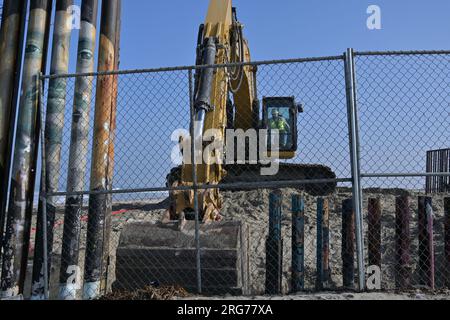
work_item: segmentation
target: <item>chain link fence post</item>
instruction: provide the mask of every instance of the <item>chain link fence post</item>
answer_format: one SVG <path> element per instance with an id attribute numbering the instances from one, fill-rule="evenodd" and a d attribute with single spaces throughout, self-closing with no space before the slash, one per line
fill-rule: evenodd
<path id="1" fill-rule="evenodd" d="M 191 161 L 192 165 L 193 185 L 194 196 L 195 230 L 195 238 L 196 254 L 197 288 L 198 294 L 202 294 L 202 288 L 201 255 L 201 250 L 199 226 L 200 223 L 199 210 L 198 188 L 196 160 L 195 129 L 195 117 L 194 100 L 194 96 L 192 78 L 192 70 L 188 69 L 189 87 L 190 116 L 190 129 L 191 151 Z"/>
<path id="2" fill-rule="evenodd" d="M 365 288 L 365 277 L 364 254 L 363 222 L 362 211 L 362 194 L 361 187 L 360 164 L 359 137 L 358 116 L 357 112 L 356 93 L 355 65 L 354 60 L 354 50 L 349 48 L 344 55 L 345 57 L 345 77 L 348 115 L 349 133 L 349 141 L 351 161 L 352 188 L 353 200 L 353 205 L 355 212 L 357 259 L 358 271 L 358 289 L 362 292 Z"/>

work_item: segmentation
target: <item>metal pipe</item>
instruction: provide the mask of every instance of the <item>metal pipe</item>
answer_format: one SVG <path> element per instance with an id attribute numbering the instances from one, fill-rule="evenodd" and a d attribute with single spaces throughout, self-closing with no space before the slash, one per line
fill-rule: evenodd
<path id="1" fill-rule="evenodd" d="M 41 102 L 40 100 L 41 96 L 38 95 L 38 110 L 36 118 L 36 127 L 35 131 L 36 133 L 34 137 L 32 158 L 29 181 L 30 181 L 30 186 L 34 186 L 30 190 L 29 198 L 33 200 L 28 203 L 27 212 L 29 215 L 25 221 L 26 222 L 25 227 L 26 233 L 23 242 L 23 251 L 28 253 L 30 244 L 31 217 L 33 210 L 34 188 L 36 181 L 36 177 L 39 152 L 39 141 L 41 136 L 40 134 L 43 129 L 43 118 L 41 117 L 40 106 Z M 53 5 L 53 0 L 48 3 L 49 17 L 46 22 L 44 37 L 44 47 L 41 66 L 41 71 L 37 77 L 36 75 L 36 83 L 38 90 L 39 95 L 40 94 L 39 90 L 44 90 L 44 81 L 40 81 L 43 72 L 47 73 L 47 55 L 49 51 L 49 41 L 50 35 L 51 17 Z M 37 239 L 37 245 L 41 246 L 44 240 L 48 244 L 47 237 L 53 241 L 53 235 L 46 235 L 43 238 L 41 233 L 42 242 Z M 38 200 L 38 213 L 40 216 L 42 212 L 46 212 L 46 208 L 42 208 L 42 202 L 40 197 Z M 53 221 L 49 221 L 44 217 L 39 217 L 37 220 L 37 225 L 40 225 L 44 220 L 45 221 L 53 226 Z M 22 268 L 27 268 L 28 262 L 28 255 L 23 255 Z M 41 188 L 46 185 L 42 181 L 45 175 L 41 174 L 40 193 L 42 192 Z M 24 284 L 26 271 L 23 271 L 23 276 L 21 279 L 20 283 Z M 48 275 L 44 275 L 43 278 L 48 278 Z M 47 225 L 45 228 L 40 227 L 43 230 L 47 229 Z M 45 291 L 43 297 L 45 300 Z M 50 261 L 46 258 L 47 263 Z"/>
<path id="2" fill-rule="evenodd" d="M 139 69 L 125 70 L 94 73 L 74 74 L 69 74 L 56 76 L 52 75 L 46 75 L 42 76 L 46 79 L 49 79 L 55 77 L 72 77 L 87 76 L 108 75 L 113 74 L 120 75 L 144 73 L 155 73 L 177 71 L 191 70 L 212 69 L 219 69 L 243 66 L 273 65 L 283 64 L 302 63 L 326 61 L 337 61 L 345 59 L 343 56 L 323 56 L 325 57 L 301 58 L 293 59 L 275 60 L 255 61 L 251 62 L 237 63 L 231 63 L 208 65 L 195 65 L 187 66 L 167 67 L 161 68 Z"/>
<path id="3" fill-rule="evenodd" d="M 360 218 L 359 237 L 362 242 L 362 250 L 364 250 L 364 238 L 363 215 L 363 192 L 361 180 L 362 179 L 361 172 L 361 159 L 359 123 L 359 111 L 357 103 L 358 99 L 357 94 L 358 87 L 356 82 L 357 78 L 356 73 L 356 67 L 354 50 L 350 48 L 352 57 L 351 62 L 351 67 L 353 83 L 353 90 L 354 117 L 355 135 L 355 139 L 354 141 L 357 154 L 357 166 L 356 164 L 357 171 L 358 183 L 359 203 L 358 201 L 359 207 Z M 364 262 L 359 261 L 358 262 L 358 271 L 360 276 L 361 272 L 360 267 L 364 267 Z M 364 252 L 362 252 L 362 260 L 364 261 Z M 364 269 L 363 277 L 365 277 L 365 270 Z M 363 290 L 360 285 L 359 290 Z M 365 283 L 364 284 L 364 290 L 365 288 Z"/>
<path id="4" fill-rule="evenodd" d="M 388 56 L 397 55 L 446 55 L 450 54 L 450 50 L 412 50 L 408 51 L 371 51 L 359 52 L 355 52 L 355 56 L 385 56 L 390 55 Z"/>
<path id="5" fill-rule="evenodd" d="M 444 173 L 439 173 L 435 172 L 437 173 L 361 173 L 361 177 L 364 178 L 385 178 L 406 177 L 429 177 L 438 176 L 445 177 L 450 176 L 450 172 Z"/>
<path id="6" fill-rule="evenodd" d="M 323 241 L 323 280 L 325 285 L 327 286 L 331 284 L 331 280 L 330 257 L 330 233 L 329 210 L 329 203 L 328 199 L 323 199 L 323 223 L 322 227 Z"/>
<path id="7" fill-rule="evenodd" d="M 44 90 L 44 81 L 39 81 L 43 73 L 47 73 L 47 65 L 51 23 L 52 19 L 51 17 L 53 4 L 53 0 L 48 4 L 49 8 L 48 10 L 49 16 L 45 24 L 44 41 L 44 47 L 45 49 L 42 54 L 41 71 L 36 78 L 36 83 L 38 87 L 38 90 Z M 37 116 L 36 127 L 33 145 L 33 159 L 31 163 L 30 178 L 30 185 L 35 187 L 36 181 L 36 176 L 39 153 L 39 144 L 40 134 L 43 129 L 42 124 L 43 119 L 38 111 Z M 28 254 L 30 243 L 30 238 L 31 218 L 25 221 L 29 221 L 25 228 L 27 231 L 25 234 L 24 245 L 24 249 Z M 38 202 L 38 212 L 42 213 L 43 212 L 41 199 L 39 197 Z M 28 255 L 24 254 L 22 264 L 24 266 L 28 264 Z M 29 205 L 28 212 L 33 212 L 33 201 L 29 201 Z M 34 188 L 29 196 L 31 200 L 34 199 Z M 37 221 L 38 226 L 42 221 L 47 220 L 40 217 Z M 24 272 L 21 279 L 21 283 L 24 283 L 25 279 L 25 272 Z M 53 234 L 48 238 L 53 240 Z M 39 247 L 44 242 L 39 241 Z M 53 224 L 53 222 L 49 222 L 47 223 Z M 39 95 L 38 100 L 39 102 L 40 97 Z M 41 180 L 41 185 L 43 185 Z M 40 108 L 40 101 L 39 106 Z M 42 180 L 42 173 L 41 178 Z"/>
<path id="8" fill-rule="evenodd" d="M 14 159 L 11 178 L 11 188 L 6 231 L 4 242 L 4 250 L 1 285 L 2 296 L 14 296 L 23 292 L 23 287 L 26 270 L 28 251 L 28 241 L 30 233 L 35 171 L 35 166 L 33 162 L 37 153 L 36 139 L 39 127 L 37 123 L 38 96 L 37 79 L 44 65 L 46 29 L 50 18 L 52 0 L 31 0 L 30 8 L 22 83 L 22 94 L 20 100 L 14 152 Z"/>
<path id="9" fill-rule="evenodd" d="M 352 181 L 354 209 L 355 211 L 356 235 L 357 256 L 358 274 L 358 290 L 363 291 L 365 287 L 364 247 L 363 227 L 361 190 L 360 161 L 358 126 L 355 87 L 354 58 L 354 54 L 353 49 L 347 49 L 345 56 L 345 71 L 346 91 L 348 111 L 349 136 L 351 160 Z"/>
<path id="10" fill-rule="evenodd" d="M 433 225 L 432 197 L 424 197 L 420 196 L 418 199 L 418 250 L 419 261 L 418 266 L 420 284 L 429 286 L 433 290 L 435 285 L 434 276 L 434 268 L 435 270 L 434 260 Z"/>
<path id="11" fill-rule="evenodd" d="M 117 110 L 118 84 L 119 76 L 115 75 L 113 78 L 111 112 L 108 147 L 108 151 L 107 180 L 109 182 L 107 190 L 111 190 L 113 187 L 114 163 L 115 147 L 115 136 L 116 128 Z M 103 277 L 103 284 L 100 289 L 105 295 L 109 289 L 110 291 L 110 283 L 108 283 L 110 258 L 110 239 L 112 224 L 111 211 L 112 213 L 112 195 L 109 195 L 108 204 L 107 215 L 105 216 L 105 220 L 103 232 L 103 241 L 104 247 L 102 261 L 102 269 L 104 269 L 105 273 Z M 115 23 L 114 54 L 114 71 L 119 69 L 121 24 L 121 16 L 122 4 L 121 0 L 117 0 L 117 13 Z"/>
<path id="12" fill-rule="evenodd" d="M 269 197 L 269 231 L 266 243 L 266 280 L 265 284 L 266 290 L 266 294 L 273 295 L 282 293 L 282 267 L 283 259 L 282 255 L 283 249 L 283 244 L 281 230 L 282 208 L 282 194 L 280 190 L 276 190 L 271 193 Z"/>
<path id="13" fill-rule="evenodd" d="M 99 76 L 97 80 L 97 87 L 95 108 L 94 131 L 90 188 L 93 192 L 97 190 L 104 191 L 112 190 L 112 176 L 114 161 L 114 154 L 115 114 L 117 94 L 117 76 Z M 106 288 L 109 248 L 109 241 L 112 200 L 111 194 L 90 195 L 89 204 L 86 255 L 83 296 L 86 299 L 93 299 L 99 296 L 102 288 Z M 102 7 L 98 72 L 117 70 L 118 66 L 118 55 L 119 45 L 118 40 L 121 0 L 102 1 Z"/>
<path id="14" fill-rule="evenodd" d="M 41 172 L 42 177 L 41 180 L 41 186 L 40 193 L 39 197 L 41 202 L 42 208 L 42 213 L 39 218 L 43 219 L 41 223 L 42 229 L 41 245 L 42 249 L 42 257 L 43 293 L 43 299 L 48 301 L 49 297 L 49 275 L 50 277 L 48 266 L 49 257 L 47 233 L 47 212 L 46 179 L 47 175 L 46 170 L 46 166 L 44 165 Z M 38 83 L 38 91 L 39 103 L 38 118 L 39 124 L 44 117 L 43 100 L 44 99 L 43 92 L 43 84 L 44 80 L 40 77 L 37 79 Z M 42 125 L 40 126 L 41 146 L 41 157 L 42 163 L 46 163 L 46 148 L 45 133 L 44 126 Z M 35 244 L 38 240 L 35 240 Z"/>
<path id="15" fill-rule="evenodd" d="M 194 191 L 194 202 L 195 224 L 195 235 L 196 257 L 196 266 L 197 286 L 197 290 L 198 294 L 202 294 L 202 277 L 201 262 L 201 258 L 200 227 L 199 197 L 198 193 L 197 184 L 198 184 L 197 177 L 197 170 L 195 153 L 196 147 L 196 143 L 195 139 L 191 139 L 191 152 L 192 174 L 192 179 Z M 192 77 L 192 72 L 190 69 L 188 72 L 189 90 L 190 112 L 190 133 L 191 137 L 195 137 L 195 121 L 194 94 L 193 90 Z"/>
<path id="16" fill-rule="evenodd" d="M 24 42 L 25 27 L 28 1 L 5 0 L 3 3 L 2 20 L 0 35 L 0 97 L 0 258 L 5 224 L 8 191 L 10 175 L 13 137 L 14 133 L 20 82 Z"/>
<path id="17" fill-rule="evenodd" d="M 434 219 L 432 206 L 430 200 L 430 204 L 429 202 L 426 207 L 427 229 L 428 242 L 429 260 L 430 269 L 429 272 L 429 285 L 431 289 L 431 290 L 435 290 L 435 253 L 434 242 L 433 223 L 433 219 Z"/>
<path id="18" fill-rule="evenodd" d="M 44 81 L 40 81 L 42 78 L 42 73 L 46 73 L 47 69 L 47 55 L 49 51 L 49 41 L 50 35 L 51 17 L 53 5 L 53 0 L 48 3 L 48 11 L 49 13 L 45 28 L 43 52 L 41 67 L 41 71 L 37 77 L 36 75 L 36 83 L 38 90 L 38 108 L 34 141 L 32 144 L 34 147 L 32 158 L 30 173 L 30 185 L 34 187 L 30 191 L 29 198 L 34 200 L 34 188 L 36 181 L 36 176 L 39 151 L 39 142 L 43 126 L 40 107 L 41 107 L 41 95 L 44 89 Z M 28 203 L 27 211 L 30 216 L 26 220 L 25 230 L 28 230 L 26 231 L 23 243 L 23 251 L 28 253 L 30 244 L 31 214 L 32 216 L 33 209 L 33 200 Z M 22 268 L 27 268 L 28 262 L 28 255 L 23 255 Z M 40 199 L 38 201 L 38 211 L 42 212 L 47 210 L 42 208 L 42 203 Z M 47 221 L 46 217 L 42 218 L 41 217 L 37 220 L 37 224 L 41 224 L 43 221 Z M 23 284 L 25 280 L 25 271 L 23 271 L 23 276 L 19 282 Z M 40 193 L 42 186 L 46 184 L 41 181 L 45 175 L 41 174 Z M 38 245 L 42 245 L 45 240 L 47 244 L 46 235 Z M 48 277 L 46 274 L 43 278 Z M 52 234 L 49 238 L 54 236 Z M 44 297 L 45 299 L 45 292 Z"/>
<path id="19" fill-rule="evenodd" d="M 46 161 L 43 167 L 47 175 L 40 180 L 47 179 L 41 182 L 45 187 L 45 194 L 57 191 L 59 186 L 61 150 L 66 98 L 67 79 L 61 78 L 54 78 L 49 81 L 48 97 L 46 114 L 45 129 L 45 145 Z M 50 70 L 51 74 L 62 74 L 67 73 L 69 66 L 69 59 L 71 24 L 72 16 L 69 10 L 73 4 L 73 0 L 57 0 L 53 36 L 53 44 Z M 36 242 L 32 278 L 32 287 L 31 300 L 45 299 L 43 263 L 43 226 L 42 224 L 43 204 L 41 203 L 38 208 L 38 216 L 36 232 Z M 49 196 L 46 199 L 47 227 L 47 252 L 51 253 L 53 245 L 53 232 L 56 210 L 55 197 Z M 51 264 L 51 257 L 48 262 L 47 270 L 50 270 Z"/>
<path id="20" fill-rule="evenodd" d="M 342 270 L 343 278 L 343 287 L 353 289 L 354 287 L 354 282 L 355 270 L 354 266 L 355 246 L 355 216 L 353 208 L 353 199 L 347 199 L 342 202 L 342 258 L 343 266 Z"/>
<path id="21" fill-rule="evenodd" d="M 345 60 L 345 55 L 340 55 L 338 56 L 329 56 L 305 58 L 284 59 L 276 60 L 266 60 L 238 63 L 231 63 L 208 65 L 199 65 L 183 66 L 159 68 L 141 69 L 126 70 L 107 72 L 102 72 L 98 75 L 116 74 L 119 75 L 143 73 L 154 73 L 175 71 L 192 70 L 209 69 L 207 68 L 217 69 L 244 66 L 274 65 L 281 64 L 304 63 L 312 62 Z M 392 52 L 386 51 L 388 52 L 377 52 L 372 55 L 393 55 L 412 54 L 410 55 L 418 54 L 427 55 L 425 54 L 434 55 L 449 55 L 450 51 L 432 51 Z M 98 73 L 88 73 L 80 74 L 77 73 L 73 74 L 69 74 L 56 76 L 52 75 L 44 75 L 44 78 L 49 79 L 55 77 L 67 77 L 90 76 L 96 76 Z M 363 53 L 359 52 L 355 52 L 354 56 L 366 55 Z"/>
<path id="22" fill-rule="evenodd" d="M 77 77 L 75 84 L 75 94 L 72 117 L 71 134 L 69 157 L 69 167 L 67 179 L 67 192 L 71 192 L 84 190 L 85 179 L 87 166 L 90 109 L 93 85 L 93 79 L 89 77 Z M 77 290 L 81 284 L 67 282 L 74 271 L 78 273 L 79 253 L 79 245 L 81 229 L 81 221 L 83 201 L 83 195 L 68 195 L 66 198 L 64 224 L 60 275 L 60 287 L 59 298 L 65 300 L 73 300 L 77 298 Z M 83 0 L 81 8 L 81 18 L 77 57 L 77 73 L 93 72 L 95 63 L 95 53 L 97 26 L 98 0 Z"/>
<path id="23" fill-rule="evenodd" d="M 317 227 L 316 238 L 316 290 L 318 291 L 323 290 L 324 276 L 324 237 L 323 233 L 324 215 L 324 198 L 317 198 L 317 224 L 316 229 Z"/>
<path id="24" fill-rule="evenodd" d="M 444 234 L 444 246 L 445 256 L 446 284 L 447 288 L 450 288 L 450 197 L 446 197 L 445 199 L 444 197 Z"/>
<path id="25" fill-rule="evenodd" d="M 304 198 L 299 195 L 293 195 L 292 198 L 292 259 L 291 292 L 295 293 L 304 290 L 305 276 L 304 244 L 305 212 L 305 203 Z"/>
<path id="26" fill-rule="evenodd" d="M 396 273 L 395 278 L 396 287 L 399 289 L 409 289 L 411 283 L 410 248 L 411 241 L 410 240 L 410 219 L 409 198 L 407 195 L 396 197 L 396 216 L 395 249 L 395 258 L 396 264 L 395 269 Z"/>
<path id="27" fill-rule="evenodd" d="M 331 279 L 331 272 L 329 264 L 330 243 L 329 240 L 329 207 L 328 200 L 323 198 L 318 198 L 317 201 L 317 261 L 317 267 L 316 290 L 323 290 L 329 283 Z"/>
<path id="28" fill-rule="evenodd" d="M 258 182 L 221 183 L 219 184 L 201 184 L 197 186 L 197 190 L 207 190 L 220 188 L 221 189 L 231 189 L 235 188 L 250 189 L 263 189 L 265 188 L 270 189 L 279 188 L 294 187 L 306 184 L 337 182 L 350 182 L 353 180 L 349 178 L 344 178 L 340 179 L 321 179 L 299 180 L 272 181 Z M 85 191 L 63 192 L 57 192 L 49 194 L 49 196 L 78 196 L 94 194 L 116 194 L 139 193 L 151 192 L 174 191 L 184 191 L 191 190 L 192 186 L 181 186 L 177 187 L 134 188 L 129 189 L 111 190 Z"/>
<path id="29" fill-rule="evenodd" d="M 368 232 L 367 236 L 368 240 L 368 262 L 370 266 L 376 265 L 381 268 L 381 202 L 379 198 L 370 198 L 368 201 Z"/>
<path id="30" fill-rule="evenodd" d="M 427 273 L 425 269 L 427 268 L 427 264 L 429 256 L 427 242 L 427 235 L 426 224 L 427 226 L 426 218 L 426 214 L 425 210 L 427 201 L 426 197 L 420 197 L 419 195 L 418 200 L 418 261 L 418 265 L 419 281 L 421 285 L 427 284 Z"/>

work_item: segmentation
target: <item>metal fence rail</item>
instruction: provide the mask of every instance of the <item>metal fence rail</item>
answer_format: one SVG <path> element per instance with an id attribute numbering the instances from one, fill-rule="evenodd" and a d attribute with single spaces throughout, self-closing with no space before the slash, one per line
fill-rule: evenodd
<path id="1" fill-rule="evenodd" d="M 55 222 L 48 228 L 54 240 L 48 251 L 51 268 L 49 287 L 50 298 L 66 299 L 102 295 L 111 290 L 137 290 L 146 286 L 179 285 L 193 293 L 222 294 L 224 285 L 230 294 L 285 294 L 301 291 L 356 289 L 407 289 L 417 286 L 439 289 L 448 285 L 448 227 L 448 189 L 440 194 L 426 195 L 426 180 L 450 175 L 442 172 L 424 172 L 426 150 L 447 148 L 450 135 L 448 104 L 449 63 L 450 51 L 357 52 L 350 49 L 338 56 L 205 66 L 193 66 L 85 74 L 47 75 L 42 77 L 43 88 L 50 79 L 64 79 L 67 89 L 64 110 L 59 173 L 56 188 L 45 194 L 56 204 Z M 272 177 L 259 181 L 257 175 L 244 166 L 240 173 L 246 177 L 237 182 L 222 181 L 217 184 L 202 183 L 202 166 L 195 166 L 190 186 L 169 184 L 182 160 L 179 136 L 194 136 L 195 72 L 209 68 L 221 73 L 244 66 L 257 67 L 258 100 L 272 96 L 294 96 L 305 107 L 298 119 L 298 153 L 288 161 L 284 179 Z M 97 87 L 110 78 L 117 87 L 117 113 L 113 135 L 114 149 L 108 162 L 113 173 L 112 190 L 95 190 L 90 187 L 91 172 L 106 163 L 93 163 L 90 156 L 98 141 L 93 141 Z M 177 247 L 162 246 L 156 251 L 148 250 L 152 241 L 164 243 L 155 230 L 177 192 L 194 198 L 195 223 L 186 225 L 185 233 L 193 236 L 188 251 L 180 252 Z M 94 200 L 110 196 L 112 209 L 99 225 L 104 239 L 110 239 L 103 249 L 104 262 L 99 273 L 101 292 L 83 292 L 84 269 L 89 266 L 87 251 L 93 250 L 88 235 L 92 230 L 88 212 Z M 223 227 L 238 231 L 237 244 L 218 233 L 213 237 L 204 237 L 205 229 L 214 234 L 214 224 L 205 227 L 198 219 L 200 200 L 219 189 L 222 199 Z M 84 119 L 86 140 L 76 161 L 70 158 L 72 128 L 79 119 L 72 111 L 73 105 L 81 102 L 91 111 Z M 312 165 L 300 179 L 293 168 L 312 164 L 330 167 L 336 178 L 314 177 Z M 83 188 L 68 191 L 67 174 L 74 171 L 82 173 Z M 93 90 L 87 99 L 74 93 L 77 80 Z M 70 197 L 80 197 L 75 215 L 67 215 Z M 225 255 L 214 246 L 219 243 L 230 244 Z M 49 97 L 48 92 L 42 92 L 42 105 L 46 107 Z M 194 143 L 191 142 L 191 162 L 196 163 Z M 330 183 L 337 185 L 335 192 L 326 192 Z M 68 265 L 68 256 L 76 257 L 77 263 Z M 65 225 L 75 226 L 75 232 L 64 229 Z M 53 163 L 43 154 L 43 163 Z"/>

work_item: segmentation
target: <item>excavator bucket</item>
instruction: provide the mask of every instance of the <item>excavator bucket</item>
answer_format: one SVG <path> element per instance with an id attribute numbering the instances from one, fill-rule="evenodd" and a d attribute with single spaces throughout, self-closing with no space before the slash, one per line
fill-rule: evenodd
<path id="1" fill-rule="evenodd" d="M 195 232 L 195 221 L 187 221 L 181 230 L 178 226 L 178 222 L 160 223 L 140 222 L 126 225 L 121 234 L 120 241 L 116 255 L 116 281 L 113 288 L 120 290 L 138 290 L 150 285 L 157 286 L 179 286 L 192 293 L 198 293 L 197 262 L 197 254 Z M 248 235 L 247 227 L 241 222 L 231 221 L 206 224 L 200 224 L 199 230 L 200 240 L 201 284 L 202 294 L 211 295 L 245 295 L 249 293 Z"/>

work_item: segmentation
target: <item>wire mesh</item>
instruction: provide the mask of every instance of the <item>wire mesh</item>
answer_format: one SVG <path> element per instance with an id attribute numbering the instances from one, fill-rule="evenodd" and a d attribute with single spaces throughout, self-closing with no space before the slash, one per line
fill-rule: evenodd
<path id="1" fill-rule="evenodd" d="M 449 231 L 444 228 L 444 202 L 450 193 L 442 189 L 434 194 L 427 194 L 426 187 L 427 181 L 448 179 L 438 174 L 445 174 L 446 170 L 427 170 L 427 153 L 431 150 L 447 148 L 450 140 L 449 111 L 448 107 L 449 95 L 447 91 L 449 59 L 449 54 L 427 53 L 386 53 L 381 55 L 361 55 L 356 57 L 358 93 L 358 104 L 360 117 L 361 157 L 362 172 L 376 173 L 369 178 L 363 178 L 364 204 L 366 211 L 366 240 L 379 238 L 381 242 L 373 246 L 368 253 L 380 258 L 371 261 L 381 267 L 381 288 L 406 290 L 415 289 L 443 289 L 446 285 L 449 251 L 445 252 L 445 236 Z M 437 174 L 435 176 L 418 176 L 425 172 Z M 384 177 L 383 173 L 393 173 L 393 177 Z M 369 201 L 372 205 L 369 211 Z"/>
<path id="2" fill-rule="evenodd" d="M 190 108 L 198 95 L 198 75 L 206 66 L 120 72 L 111 74 L 72 75 L 64 76 L 67 86 L 64 104 L 60 158 L 49 161 L 58 166 L 49 195 L 56 205 L 50 284 L 53 299 L 86 298 L 86 290 L 99 290 L 92 295 L 101 295 L 111 290 L 137 290 L 149 286 L 180 286 L 192 293 L 245 295 L 282 294 L 304 291 L 355 289 L 357 283 L 355 217 L 351 202 L 353 194 L 349 141 L 349 120 L 343 56 L 339 56 L 211 67 L 215 73 L 232 74 L 236 68 L 256 74 L 258 108 L 249 105 L 245 94 L 230 94 L 229 89 L 237 84 L 231 80 L 214 83 L 211 109 L 205 114 L 207 127 L 219 129 L 211 134 L 215 139 L 198 144 L 204 148 L 212 142 L 224 142 L 217 148 L 203 150 L 197 166 L 198 186 L 194 186 L 191 163 L 182 162 L 189 158 L 191 119 Z M 432 204 L 418 196 L 424 196 L 425 177 L 407 176 L 411 173 L 426 173 L 426 150 L 448 147 L 449 136 L 448 89 L 448 54 L 381 54 L 356 55 L 356 80 L 361 166 L 361 173 L 371 173 L 371 178 L 362 178 L 363 196 L 365 261 L 369 287 L 373 289 L 409 289 L 415 286 L 437 289 L 446 286 L 450 251 L 444 225 L 448 214 L 448 192 L 432 195 Z M 250 162 L 251 153 L 271 146 L 267 133 L 276 128 L 282 131 L 278 143 L 297 148 L 281 157 L 276 175 L 262 175 L 263 164 Z M 96 92 L 105 83 L 117 87 L 117 101 L 103 122 L 94 122 L 95 112 L 101 100 Z M 219 205 L 222 222 L 200 223 L 198 232 L 192 219 L 194 191 L 198 192 L 201 215 Z M 181 202 L 187 221 L 165 220 L 177 207 Z M 92 185 L 93 174 L 104 177 L 107 189 L 95 190 Z M 102 147 L 107 151 L 103 161 L 92 162 L 93 149 Z M 301 197 L 302 215 L 293 221 L 294 197 Z M 229 145 L 240 143 L 246 154 L 242 163 Z M 304 108 L 301 114 L 286 107 L 290 97 Z M 81 119 L 85 124 L 77 135 L 85 138 L 74 142 L 74 126 Z M 76 188 L 67 185 L 70 172 L 79 178 Z M 88 250 L 101 253 L 92 261 L 86 260 Z M 94 278 L 86 279 L 85 268 L 95 268 Z M 209 166 L 201 162 L 212 158 L 223 160 Z M 73 113 L 73 105 L 82 105 L 84 114 Z M 405 177 L 386 178 L 382 175 L 401 172 Z M 75 91 L 77 82 L 83 80 L 85 91 Z M 68 210 L 74 197 L 80 198 L 72 211 Z M 99 282 L 99 287 L 85 286 L 93 279 Z M 75 143 L 81 147 L 70 156 L 70 149 Z M 109 133 L 104 139 L 93 139 L 103 132 Z M 235 130 L 244 128 L 242 137 Z M 271 200 L 275 193 L 277 206 Z"/>

